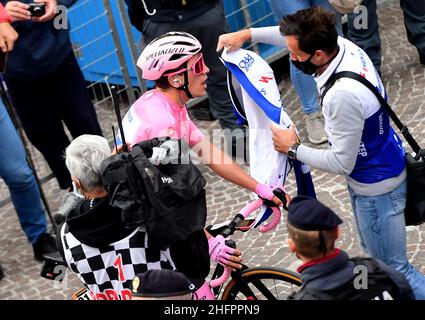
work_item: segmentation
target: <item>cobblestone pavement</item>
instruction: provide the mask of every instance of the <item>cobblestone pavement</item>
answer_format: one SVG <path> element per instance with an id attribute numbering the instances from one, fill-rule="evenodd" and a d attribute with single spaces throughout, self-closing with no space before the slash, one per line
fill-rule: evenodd
<path id="1" fill-rule="evenodd" d="M 383 60 L 382 65 L 383 79 L 389 93 L 391 103 L 401 118 L 409 127 L 420 144 L 425 145 L 425 126 L 420 125 L 425 113 L 425 67 L 419 65 L 416 49 L 407 42 L 402 14 L 397 1 L 391 0 L 380 5 L 379 11 L 383 52 Z M 0 261 L 5 271 L 6 276 L 0 283 L 0 299 L 70 299 L 72 293 L 82 286 L 72 274 L 61 284 L 46 280 L 39 276 L 41 264 L 32 259 L 32 249 L 20 227 L 12 203 L 10 203 L 0 208 Z M 300 264 L 289 251 L 285 242 L 286 236 L 285 226 L 282 222 L 275 231 L 267 234 L 260 234 L 257 230 L 237 236 L 238 245 L 244 252 L 245 262 L 250 266 L 264 265 L 288 268 L 294 270 Z M 361 253 L 344 180 L 342 177 L 320 171 L 314 170 L 313 175 L 318 197 L 323 202 L 341 215 L 344 221 L 338 245 L 352 256 Z M 250 193 L 225 181 L 203 166 L 202 170 L 208 182 L 207 189 L 209 214 L 208 223 L 221 222 L 233 216 L 251 197 Z M 408 256 L 416 267 L 425 273 L 425 225 L 418 227 L 408 227 L 407 240 Z M 306 138 L 301 111 L 298 100 L 288 77 L 281 82 L 283 100 L 291 117 L 298 125 L 302 137 Z M 43 185 L 53 212 L 58 207 L 64 194 L 58 187 L 56 181 L 53 179 Z M 115 123 L 112 106 L 101 106 L 97 111 L 105 133 L 110 132 L 111 124 Z M 38 171 L 42 177 L 49 172 L 44 161 L 36 150 L 32 149 L 36 159 Z M 219 127 L 217 122 L 196 121 L 200 127 L 211 132 Z M 9 196 L 5 184 L 0 183 L 0 200 Z M 295 192 L 294 178 L 292 174 L 289 179 L 288 189 L 293 196 Z"/>

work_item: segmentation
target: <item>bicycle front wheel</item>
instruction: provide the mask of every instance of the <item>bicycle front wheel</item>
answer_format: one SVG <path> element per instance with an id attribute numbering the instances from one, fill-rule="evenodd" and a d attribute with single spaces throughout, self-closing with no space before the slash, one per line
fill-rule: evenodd
<path id="1" fill-rule="evenodd" d="M 243 278 L 249 288 L 249 293 L 247 293 L 242 284 L 232 279 L 225 288 L 222 295 L 221 300 L 273 300 L 285 300 L 290 295 L 298 290 L 301 285 L 300 275 L 294 272 L 285 269 L 271 268 L 264 268 L 260 267 L 245 270 L 243 273 Z"/>

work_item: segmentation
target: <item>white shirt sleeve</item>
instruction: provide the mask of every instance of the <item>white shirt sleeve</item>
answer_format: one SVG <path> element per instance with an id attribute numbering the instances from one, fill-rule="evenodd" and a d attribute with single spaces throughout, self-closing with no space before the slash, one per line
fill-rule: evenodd
<path id="1" fill-rule="evenodd" d="M 250 29 L 251 33 L 251 41 L 254 42 L 263 43 L 281 47 L 285 49 L 287 49 L 287 45 L 284 36 L 281 35 L 279 28 L 279 26 L 271 26 L 273 27 L 252 28 Z"/>

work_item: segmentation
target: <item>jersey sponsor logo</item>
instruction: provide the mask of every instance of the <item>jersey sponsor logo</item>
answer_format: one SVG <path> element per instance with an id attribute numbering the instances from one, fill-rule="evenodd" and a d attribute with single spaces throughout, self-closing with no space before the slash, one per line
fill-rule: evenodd
<path id="1" fill-rule="evenodd" d="M 118 253 L 117 258 L 114 263 L 114 267 L 118 270 L 119 280 L 122 282 L 126 281 L 125 280 L 125 278 L 123 268 L 122 257 L 120 253 L 119 255 Z"/>
<path id="2" fill-rule="evenodd" d="M 86 288 L 84 288 L 73 294 L 73 297 L 72 295 L 73 300 L 132 300 L 131 290 L 127 289 L 121 290 L 117 292 L 116 290 L 110 289 L 105 290 L 102 292 L 96 293 L 96 294 Z"/>
<path id="3" fill-rule="evenodd" d="M 365 144 L 362 142 L 361 141 L 358 154 L 363 157 L 367 157 L 368 154 Z"/>
<path id="4" fill-rule="evenodd" d="M 147 56 L 145 61 L 148 61 L 149 59 L 164 55 L 169 54 L 178 53 L 176 54 L 182 53 L 184 52 L 184 48 L 168 48 L 170 49 L 165 49 L 154 52 Z"/>
<path id="5" fill-rule="evenodd" d="M 383 113 L 381 113 L 378 118 L 379 118 L 379 133 L 380 135 L 384 134 L 383 119 Z"/>
<path id="6" fill-rule="evenodd" d="M 94 294 L 89 290 L 86 288 L 82 288 L 82 289 L 74 293 L 72 297 L 73 300 L 94 300 L 95 298 Z"/>
<path id="7" fill-rule="evenodd" d="M 363 51 L 359 48 L 358 52 L 359 54 L 359 58 L 363 68 L 367 68 L 365 67 L 367 66 L 365 57 Z"/>
<path id="8" fill-rule="evenodd" d="M 239 67 L 243 69 L 245 69 L 246 72 L 248 72 L 250 68 L 253 64 L 255 61 L 255 60 L 250 54 L 246 54 L 246 55 L 239 63 Z"/>
<path id="9" fill-rule="evenodd" d="M 270 83 L 268 82 L 272 80 L 275 78 L 271 77 L 263 76 L 258 80 L 261 82 L 266 83 Z"/>
<path id="10" fill-rule="evenodd" d="M 174 182 L 171 177 L 161 177 L 162 182 L 165 183 L 170 184 Z"/>
<path id="11" fill-rule="evenodd" d="M 104 291 L 94 295 L 96 301 L 97 300 L 132 300 L 131 290 L 127 289 L 126 289 L 118 291 L 118 292 L 112 289 L 108 289 Z"/>

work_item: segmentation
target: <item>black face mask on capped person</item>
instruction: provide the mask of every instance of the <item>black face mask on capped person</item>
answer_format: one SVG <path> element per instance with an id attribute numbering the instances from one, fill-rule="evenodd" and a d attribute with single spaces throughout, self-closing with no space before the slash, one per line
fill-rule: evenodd
<path id="1" fill-rule="evenodd" d="M 305 61 L 291 60 L 294 66 L 302 72 L 306 74 L 311 75 L 315 74 L 317 70 L 330 62 L 334 57 L 330 58 L 327 62 L 321 65 L 316 65 L 311 62 L 311 60 L 314 55 L 315 54 L 311 54 L 311 56 Z"/>

